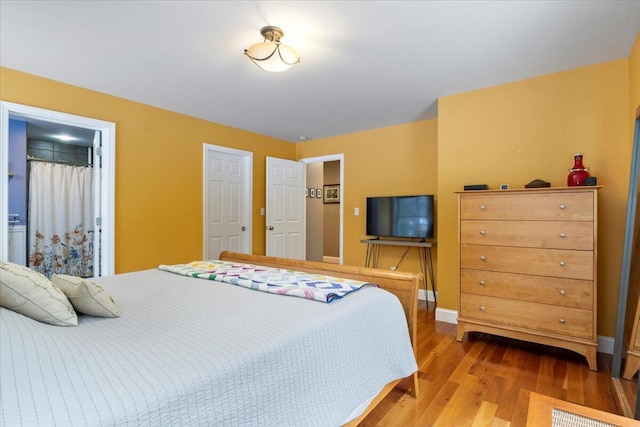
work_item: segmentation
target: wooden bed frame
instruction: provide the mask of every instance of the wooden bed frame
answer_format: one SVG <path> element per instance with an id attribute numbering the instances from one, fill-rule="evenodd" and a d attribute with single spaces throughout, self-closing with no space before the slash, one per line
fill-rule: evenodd
<path id="1" fill-rule="evenodd" d="M 417 311 L 418 291 L 424 279 L 422 273 L 395 272 L 377 269 L 317 262 L 236 253 L 225 251 L 218 256 L 220 260 L 287 269 L 334 276 L 375 283 L 384 289 L 394 294 L 400 301 L 405 313 L 411 343 L 417 360 Z M 401 380 L 395 380 L 385 386 L 360 416 L 344 426 L 355 427 L 368 415 Z M 411 375 L 409 392 L 413 397 L 418 397 L 418 370 Z"/>

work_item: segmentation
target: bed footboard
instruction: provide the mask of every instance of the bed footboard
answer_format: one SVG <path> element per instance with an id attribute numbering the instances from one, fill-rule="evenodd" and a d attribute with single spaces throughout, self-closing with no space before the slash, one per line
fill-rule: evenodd
<path id="1" fill-rule="evenodd" d="M 363 267 L 349 266 L 311 261 L 298 260 L 265 256 L 236 253 L 225 251 L 219 255 L 220 260 L 252 264 L 270 267 L 283 268 L 319 274 L 330 275 L 378 284 L 382 288 L 394 294 L 399 300 L 404 310 L 414 354 L 417 360 L 417 311 L 418 291 L 424 279 L 422 273 L 396 272 Z M 374 400 L 367 410 L 353 422 L 359 422 L 388 394 L 399 381 L 394 381 L 387 386 Z M 410 394 L 415 397 L 418 395 L 418 371 L 411 375 Z M 357 425 L 352 422 L 347 425 Z"/>

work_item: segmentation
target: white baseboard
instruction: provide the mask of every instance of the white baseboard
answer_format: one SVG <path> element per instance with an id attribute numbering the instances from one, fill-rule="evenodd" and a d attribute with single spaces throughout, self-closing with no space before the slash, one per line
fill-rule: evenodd
<path id="1" fill-rule="evenodd" d="M 433 291 L 432 292 L 431 290 L 426 293 L 428 298 L 427 301 L 433 302 L 434 300 L 435 302 Z M 425 300 L 425 291 L 421 289 L 419 289 L 418 298 L 420 300 Z"/>
<path id="2" fill-rule="evenodd" d="M 435 320 L 447 323 L 453 324 L 457 324 L 458 311 L 440 308 L 436 308 L 435 316 Z M 612 337 L 598 336 L 597 341 L 597 352 L 608 354 L 613 354 L 613 351 L 615 339 Z M 424 295 L 424 291 L 419 291 L 422 292 L 423 297 Z M 430 301 L 434 301 L 431 298 Z"/>
<path id="3" fill-rule="evenodd" d="M 435 316 L 435 321 L 441 321 L 447 323 L 457 324 L 457 320 L 458 312 L 454 310 L 444 309 L 436 307 Z M 428 297 L 427 301 L 431 302 L 435 302 L 434 294 L 432 290 L 427 291 L 426 293 L 423 289 L 419 289 L 418 298 L 420 300 L 425 300 L 425 295 Z"/>
<path id="4" fill-rule="evenodd" d="M 597 346 L 597 352 L 599 352 L 609 354 L 613 354 L 613 352 L 615 340 L 613 337 L 599 336 L 598 335 L 597 341 L 598 345 Z"/>
<path id="5" fill-rule="evenodd" d="M 440 308 L 436 308 L 435 317 L 436 321 L 440 321 L 446 323 L 457 324 L 458 311 Z"/>

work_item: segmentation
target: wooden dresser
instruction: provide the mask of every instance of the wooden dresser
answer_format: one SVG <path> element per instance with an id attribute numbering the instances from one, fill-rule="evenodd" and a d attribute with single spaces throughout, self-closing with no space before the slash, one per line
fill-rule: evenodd
<path id="1" fill-rule="evenodd" d="M 597 187 L 555 188 L 490 191 L 469 191 L 459 193 L 460 299 L 457 340 L 461 341 L 465 332 L 477 331 L 569 349 L 585 356 L 591 370 L 597 370 L 596 358 L 597 336 L 596 328 L 597 316 Z"/>

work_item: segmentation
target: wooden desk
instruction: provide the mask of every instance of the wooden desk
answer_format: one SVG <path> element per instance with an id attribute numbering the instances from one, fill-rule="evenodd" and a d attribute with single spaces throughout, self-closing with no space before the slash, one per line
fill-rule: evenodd
<path id="1" fill-rule="evenodd" d="M 425 297 L 428 307 L 428 286 L 427 281 L 430 281 L 435 303 L 437 307 L 436 285 L 433 268 L 431 249 L 437 243 L 433 239 L 421 241 L 381 239 L 364 239 L 359 242 L 367 244 L 365 267 L 378 268 L 379 255 L 381 246 L 400 246 L 409 248 L 416 247 L 418 251 L 418 255 L 424 279 L 425 293 Z"/>

